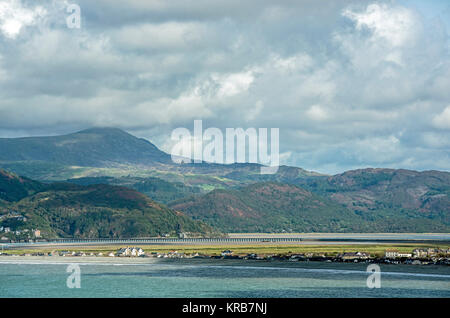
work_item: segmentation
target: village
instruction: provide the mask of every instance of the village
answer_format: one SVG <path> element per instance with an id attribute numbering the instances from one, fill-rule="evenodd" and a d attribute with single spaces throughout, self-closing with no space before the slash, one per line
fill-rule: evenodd
<path id="1" fill-rule="evenodd" d="M 18 225 L 23 225 L 27 223 L 28 220 L 27 217 L 16 211 L 10 211 L 1 215 L 0 216 L 0 241 L 5 242 L 21 241 L 23 242 L 41 238 L 41 232 L 39 229 L 31 228 L 26 228 Z M 10 225 L 2 225 L 5 223 Z"/>
<path id="2" fill-rule="evenodd" d="M 348 252 L 340 253 L 336 255 L 327 255 L 323 253 L 305 253 L 297 254 L 293 253 L 283 254 L 258 254 L 254 253 L 242 254 L 235 253 L 231 250 L 224 250 L 219 254 L 213 254 L 209 255 L 196 252 L 192 253 L 179 252 L 175 250 L 167 252 L 145 252 L 141 247 L 123 247 L 115 251 L 101 252 L 72 251 L 66 250 L 46 252 L 40 252 L 16 254 L 12 254 L 5 252 L 0 252 L 0 256 L 40 256 L 63 257 L 131 257 L 169 259 L 227 259 L 250 260 L 269 261 L 310 262 L 341 262 L 364 263 L 399 264 L 424 265 L 450 265 L 450 248 L 445 249 L 439 248 L 417 248 L 408 253 L 400 252 L 396 250 L 386 249 L 383 256 L 375 255 L 362 251 Z"/>

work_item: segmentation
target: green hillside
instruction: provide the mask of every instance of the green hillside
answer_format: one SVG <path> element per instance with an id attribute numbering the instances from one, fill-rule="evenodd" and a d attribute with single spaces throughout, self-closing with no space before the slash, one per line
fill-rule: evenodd
<path id="1" fill-rule="evenodd" d="M 278 232 L 282 231 L 301 232 L 314 232 L 318 231 L 329 232 L 362 231 L 364 226 L 354 222 L 355 215 L 351 212 L 335 203 L 296 186 L 278 183 L 259 183 L 233 190 L 215 190 L 205 195 L 190 198 L 173 202 L 170 206 L 175 209 L 182 211 L 195 219 L 201 220 L 226 232 Z"/>
<path id="2" fill-rule="evenodd" d="M 109 238 L 143 237 L 156 236 L 168 234 L 175 235 L 179 232 L 188 232 L 198 235 L 212 235 L 214 231 L 208 226 L 200 222 L 194 221 L 181 213 L 172 210 L 152 200 L 145 195 L 129 188 L 109 185 L 94 185 L 86 186 L 64 183 L 51 184 L 47 185 L 37 183 L 40 188 L 33 194 L 23 197 L 15 195 L 15 199 L 0 206 L 1 226 L 9 227 L 13 230 L 40 229 L 44 237 Z M 20 183 L 21 178 L 2 172 L 0 176 L 3 184 L 5 179 L 12 177 Z M 11 197 L 8 188 L 3 188 L 7 195 Z M 16 187 L 12 187 L 13 193 L 17 192 Z M 21 217 L 25 217 L 26 221 L 22 221 Z"/>
<path id="3" fill-rule="evenodd" d="M 129 188 L 145 194 L 159 203 L 168 204 L 196 218 L 225 231 L 291 231 L 404 232 L 448 232 L 450 224 L 450 173 L 441 171 L 426 171 L 422 172 L 400 169 L 364 169 L 349 171 L 333 176 L 328 176 L 295 167 L 281 166 L 275 175 L 260 175 L 260 165 L 244 163 L 226 164 L 174 164 L 169 155 L 159 150 L 151 143 L 115 128 L 94 128 L 63 136 L 0 139 L 0 166 L 27 178 L 4 178 L 0 183 L 0 207 L 43 191 L 42 185 L 30 179 L 46 182 L 68 180 L 73 184 L 86 186 L 104 184 Z M 279 185 L 265 195 L 259 195 L 255 189 L 265 183 Z M 104 197 L 104 205 L 114 204 L 115 197 Z M 127 209 L 134 209 L 132 202 L 127 202 Z M 285 192 L 279 187 L 291 188 Z M 308 195 L 300 195 L 301 191 L 306 191 Z"/>
<path id="4" fill-rule="evenodd" d="M 450 173 L 438 171 L 426 171 L 422 172 L 400 169 L 359 169 L 328 177 L 299 180 L 297 183 L 311 191 L 342 204 L 359 215 L 369 220 L 375 218 L 390 218 L 401 217 L 408 218 L 408 222 L 416 222 L 419 228 L 426 219 L 440 222 L 442 226 L 448 229 L 450 222 Z"/>
<path id="5" fill-rule="evenodd" d="M 20 177 L 14 174 L 1 169 L 0 170 L 0 200 L 9 201 L 17 201 L 28 196 L 44 189 L 45 187 L 43 184 L 24 177 Z"/>
<path id="6" fill-rule="evenodd" d="M 130 188 L 145 194 L 155 201 L 166 204 L 172 201 L 189 196 L 202 193 L 202 189 L 200 187 L 188 186 L 180 182 L 170 182 L 154 177 L 148 177 L 144 178 L 140 177 L 119 177 L 117 178 L 104 176 L 106 177 L 88 177 L 66 180 L 69 182 L 81 185 L 106 184 L 121 186 Z"/>
<path id="7" fill-rule="evenodd" d="M 421 217 L 398 213 L 372 215 L 369 217 L 361 215 L 339 203 L 296 186 L 285 184 L 268 182 L 255 184 L 234 190 L 215 190 L 203 196 L 198 196 L 176 201 L 170 204 L 173 209 L 182 211 L 193 218 L 207 223 L 225 232 L 279 232 L 283 231 L 294 232 L 426 232 L 444 232 L 450 230 L 449 224 L 444 224 L 437 220 L 431 219 L 425 216 Z"/>

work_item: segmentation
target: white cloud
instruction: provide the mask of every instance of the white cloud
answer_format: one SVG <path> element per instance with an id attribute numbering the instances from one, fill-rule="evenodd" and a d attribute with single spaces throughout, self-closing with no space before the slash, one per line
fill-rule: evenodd
<path id="1" fill-rule="evenodd" d="M 446 129 L 450 129 L 450 106 L 447 106 L 440 114 L 436 115 L 433 119 L 433 123 L 437 128 Z"/>
<path id="2" fill-rule="evenodd" d="M 256 102 L 254 107 L 248 109 L 248 110 L 245 115 L 245 121 L 249 122 L 250 121 L 254 120 L 261 112 L 264 107 L 264 103 L 260 100 Z"/>
<path id="3" fill-rule="evenodd" d="M 281 71 L 292 72 L 296 72 L 305 71 L 312 67 L 314 62 L 312 58 L 308 55 L 304 53 L 284 58 L 279 56 L 273 57 L 273 66 Z"/>
<path id="4" fill-rule="evenodd" d="M 400 6 L 395 7 L 385 4 L 374 3 L 368 6 L 364 12 L 357 12 L 347 9 L 343 11 L 343 15 L 355 21 L 357 30 L 361 30 L 365 27 L 371 30 L 376 38 L 386 39 L 392 46 L 403 46 L 414 40 L 417 26 L 415 17 L 411 10 Z"/>
<path id="5" fill-rule="evenodd" d="M 190 22 L 186 23 L 174 22 L 165 22 L 167 23 L 153 24 L 148 23 L 136 25 L 126 26 L 113 33 L 112 38 L 116 43 L 127 50 L 169 50 L 192 49 L 198 49 L 198 45 L 207 38 L 207 31 L 204 25 L 197 23 Z"/>
<path id="6" fill-rule="evenodd" d="M 306 113 L 309 118 L 316 121 L 322 121 L 327 119 L 328 118 L 328 114 L 326 111 L 322 106 L 318 105 L 314 105 L 310 107 Z"/>
<path id="7" fill-rule="evenodd" d="M 236 95 L 243 92 L 247 91 L 255 79 L 254 75 L 254 71 L 251 70 L 249 71 L 240 72 L 228 74 L 213 74 L 212 79 L 219 87 L 217 93 L 217 97 L 228 97 Z"/>
<path id="8" fill-rule="evenodd" d="M 0 3 L 0 31 L 7 37 L 13 39 L 17 37 L 21 31 L 23 27 L 36 24 L 38 19 L 39 19 L 46 15 L 47 11 L 41 6 L 37 6 L 33 9 L 29 9 L 23 6 L 20 0 L 7 0 Z"/>

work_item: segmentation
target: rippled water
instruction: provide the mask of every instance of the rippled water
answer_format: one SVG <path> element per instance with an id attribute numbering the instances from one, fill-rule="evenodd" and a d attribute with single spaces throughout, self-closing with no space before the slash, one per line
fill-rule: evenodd
<path id="1" fill-rule="evenodd" d="M 8 260 L 0 263 L 0 297 L 7 297 L 450 297 L 450 268 L 445 266 L 381 265 L 381 289 L 370 289 L 365 285 L 368 275 L 365 264 L 349 264 L 312 262 L 306 263 L 245 261 L 239 260 L 165 260 L 146 264 L 101 263 L 79 262 L 81 271 L 81 289 L 71 289 L 66 286 L 66 279 L 71 274 L 66 272 L 67 264 L 55 261 L 44 263 L 40 262 Z"/>

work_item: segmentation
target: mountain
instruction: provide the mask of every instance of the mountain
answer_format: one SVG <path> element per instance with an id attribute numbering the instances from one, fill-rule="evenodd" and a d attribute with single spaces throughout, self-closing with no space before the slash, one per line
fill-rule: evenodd
<path id="1" fill-rule="evenodd" d="M 202 196 L 197 196 L 176 201 L 168 205 L 173 209 L 181 211 L 195 219 L 200 220 L 225 232 L 279 232 L 283 231 L 298 232 L 445 232 L 450 230 L 450 224 L 441 222 L 440 218 L 431 218 L 427 215 L 419 215 L 411 212 L 407 213 L 391 213 L 362 215 L 353 209 L 350 209 L 336 200 L 319 195 L 294 185 L 269 182 L 253 184 L 239 189 L 231 190 L 215 190 Z"/>
<path id="2" fill-rule="evenodd" d="M 166 163 L 170 161 L 170 156 L 160 150 L 147 140 L 138 138 L 131 135 L 122 130 L 114 128 L 93 128 L 66 135 L 42 137 L 12 138 L 0 138 L 0 161 L 7 162 L 41 162 L 73 166 L 106 167 L 114 166 L 120 164 L 141 164 L 145 165 L 159 163 Z"/>
<path id="3" fill-rule="evenodd" d="M 450 173 L 438 171 L 425 171 L 421 172 L 402 169 L 376 169 L 371 168 L 348 171 L 334 176 L 301 180 L 299 184 L 311 191 L 331 199 L 344 205 L 349 209 L 367 218 L 382 216 L 386 217 L 398 215 L 408 215 L 412 218 L 426 218 L 440 221 L 447 227 L 450 223 Z"/>
<path id="4" fill-rule="evenodd" d="M 202 163 L 190 164 L 177 164 L 172 162 L 170 155 L 160 150 L 147 140 L 135 137 L 122 130 L 114 128 L 92 128 L 75 133 L 61 136 L 16 138 L 0 138 L 0 167 L 35 180 L 46 181 L 60 181 L 77 178 L 111 176 L 120 178 L 126 176 L 146 178 L 151 177 L 162 179 L 169 182 L 179 183 L 206 191 L 218 188 L 226 188 L 240 186 L 263 181 L 292 181 L 298 178 L 321 176 L 323 175 L 295 167 L 281 166 L 277 174 L 271 175 L 260 175 L 261 165 L 245 163 L 225 164 Z"/>
<path id="5" fill-rule="evenodd" d="M 203 221 L 226 232 L 279 232 L 284 230 L 298 232 L 311 232 L 322 231 L 327 232 L 364 231 L 364 225 L 355 223 L 354 219 L 357 215 L 330 200 L 323 198 L 297 186 L 272 182 L 265 182 L 250 185 L 242 188 L 230 190 L 215 190 L 205 195 L 192 197 L 174 202 L 169 205 L 174 209 L 181 211 L 195 219 Z"/>
<path id="6" fill-rule="evenodd" d="M 159 150 L 151 143 L 114 128 L 94 128 L 63 136 L 0 139 L 0 166 L 23 176 L 20 180 L 4 180 L 0 182 L 0 207 L 12 201 L 26 198 L 40 190 L 40 185 L 33 181 L 51 182 L 68 180 L 78 185 L 97 185 L 102 184 L 125 187 L 144 193 L 156 201 L 174 207 L 223 230 L 242 231 L 261 229 L 273 231 L 290 230 L 315 231 L 416 232 L 436 232 L 449 231 L 450 221 L 450 172 L 426 171 L 422 172 L 400 169 L 362 169 L 349 171 L 332 176 L 325 175 L 295 167 L 280 166 L 277 173 L 272 175 L 260 175 L 260 165 L 247 163 L 221 164 L 204 163 L 196 164 L 174 164 L 169 155 Z M 298 187 L 312 195 L 320 205 L 303 206 L 304 199 L 296 197 L 297 203 L 277 186 L 280 197 L 258 197 L 248 189 L 265 183 L 272 184 L 282 184 L 287 187 Z M 256 214 L 246 221 L 231 213 L 232 209 Z M 276 209 L 280 199 L 290 203 L 287 208 Z M 322 215 L 331 219 L 328 225 Z M 4 192 L 5 185 L 10 188 L 8 192 Z M 306 219 L 301 223 L 299 215 Z M 265 221 L 273 220 L 273 226 Z"/>
<path id="7" fill-rule="evenodd" d="M 152 200 L 145 195 L 136 191 L 125 187 L 106 185 L 94 185 L 84 186 L 66 183 L 43 184 L 29 180 L 1 171 L 0 176 L 0 184 L 12 186 L 3 188 L 4 196 L 10 200 L 0 206 L 1 226 L 10 227 L 14 230 L 35 229 L 40 229 L 44 237 L 67 237 L 90 238 L 104 237 L 106 238 L 145 237 L 169 234 L 174 235 L 179 231 L 194 233 L 198 235 L 209 235 L 216 233 L 208 226 L 202 223 L 191 219 L 180 212 L 176 212 Z M 33 186 L 27 196 L 23 196 L 25 190 L 30 189 L 29 181 Z M 24 216 L 27 221 L 21 221 Z M 19 184 L 24 184 L 21 189 Z"/>

